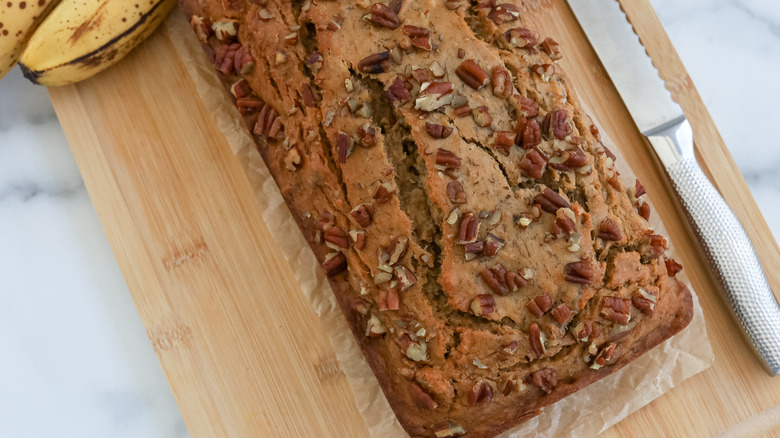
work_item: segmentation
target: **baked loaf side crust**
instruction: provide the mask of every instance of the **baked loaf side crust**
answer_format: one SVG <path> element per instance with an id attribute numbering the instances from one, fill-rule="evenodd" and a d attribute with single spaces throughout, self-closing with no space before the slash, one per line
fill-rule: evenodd
<path id="1" fill-rule="evenodd" d="M 668 243 L 648 226 L 649 207 L 640 182 L 623 183 L 614 167 L 614 155 L 600 143 L 598 131 L 581 108 L 556 60 L 562 57 L 555 42 L 525 28 L 519 2 L 440 0 L 368 2 L 357 1 L 181 0 L 183 10 L 247 124 L 296 221 L 323 267 L 344 314 L 401 425 L 413 436 L 493 436 L 532 417 L 548 405 L 613 372 L 687 326 L 692 316 L 692 298 L 686 287 L 673 277 L 681 266 L 664 256 Z"/>

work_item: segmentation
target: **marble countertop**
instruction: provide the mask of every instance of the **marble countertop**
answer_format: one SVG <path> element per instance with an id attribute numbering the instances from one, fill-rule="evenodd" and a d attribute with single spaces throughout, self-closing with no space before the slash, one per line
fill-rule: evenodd
<path id="1" fill-rule="evenodd" d="M 0 437 L 185 437 L 188 433 L 92 205 L 45 89 L 28 84 L 16 69 L 0 82 L 0 298 Z M 780 3 L 770 0 L 651 0 L 749 185 L 776 238 L 780 238 L 780 148 L 772 143 L 775 137 L 766 134 L 766 127 L 780 126 L 780 114 L 773 105 L 780 94 L 780 84 L 775 77 L 780 68 Z"/>

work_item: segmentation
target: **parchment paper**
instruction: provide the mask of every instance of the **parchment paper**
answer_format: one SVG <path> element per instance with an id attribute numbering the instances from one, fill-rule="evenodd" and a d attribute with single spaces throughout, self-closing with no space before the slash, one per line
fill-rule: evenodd
<path id="1" fill-rule="evenodd" d="M 317 261 L 294 221 L 273 178 L 264 163 L 237 110 L 230 100 L 191 29 L 179 10 L 174 10 L 164 28 L 187 68 L 201 99 L 212 114 L 246 173 L 263 214 L 263 218 L 272 235 L 285 237 L 276 241 L 297 277 L 302 291 L 320 317 L 342 368 L 352 388 L 356 403 L 372 437 L 400 437 L 407 436 L 396 419 L 361 351 L 351 333 Z M 541 415 L 500 436 L 502 437 L 549 436 L 591 437 L 596 435 L 652 401 L 687 378 L 709 367 L 714 359 L 706 331 L 703 314 L 693 290 L 694 316 L 690 325 L 679 334 L 653 349 L 611 376 L 589 386 L 545 409 Z M 618 169 L 627 182 L 635 177 L 610 140 L 603 135 L 603 140 L 618 157 Z M 657 215 L 651 215 L 651 224 L 661 234 L 667 234 Z M 683 271 L 677 277 L 688 283 Z"/>

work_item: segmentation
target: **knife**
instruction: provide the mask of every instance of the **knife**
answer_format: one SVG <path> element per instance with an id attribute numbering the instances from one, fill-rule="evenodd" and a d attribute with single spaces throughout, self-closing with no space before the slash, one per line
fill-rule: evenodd
<path id="1" fill-rule="evenodd" d="M 754 249 L 744 229 L 730 208 L 702 171 L 694 155 L 693 131 L 681 108 L 673 99 L 617 0 L 568 0 L 569 5 L 625 104 L 636 125 L 657 154 L 668 175 L 713 271 L 721 286 L 724 298 L 768 372 L 773 376 L 780 373 L 780 307 L 775 299 Z"/>

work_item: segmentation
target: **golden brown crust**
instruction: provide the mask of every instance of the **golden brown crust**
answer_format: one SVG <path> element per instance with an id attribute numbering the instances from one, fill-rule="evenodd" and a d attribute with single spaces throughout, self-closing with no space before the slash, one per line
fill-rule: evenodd
<path id="1" fill-rule="evenodd" d="M 653 233 L 646 220 L 647 206 L 640 184 L 624 184 L 619 178 L 610 152 L 604 147 L 555 61 L 561 57 L 556 43 L 523 27 L 518 3 L 419 0 L 415 2 L 182 0 L 182 7 L 245 120 L 296 221 L 323 267 L 345 317 L 401 424 L 413 436 L 492 436 L 532 417 L 548 405 L 613 372 L 685 327 L 692 317 L 692 299 L 686 287 L 668 274 L 664 261 L 667 240 Z"/>

